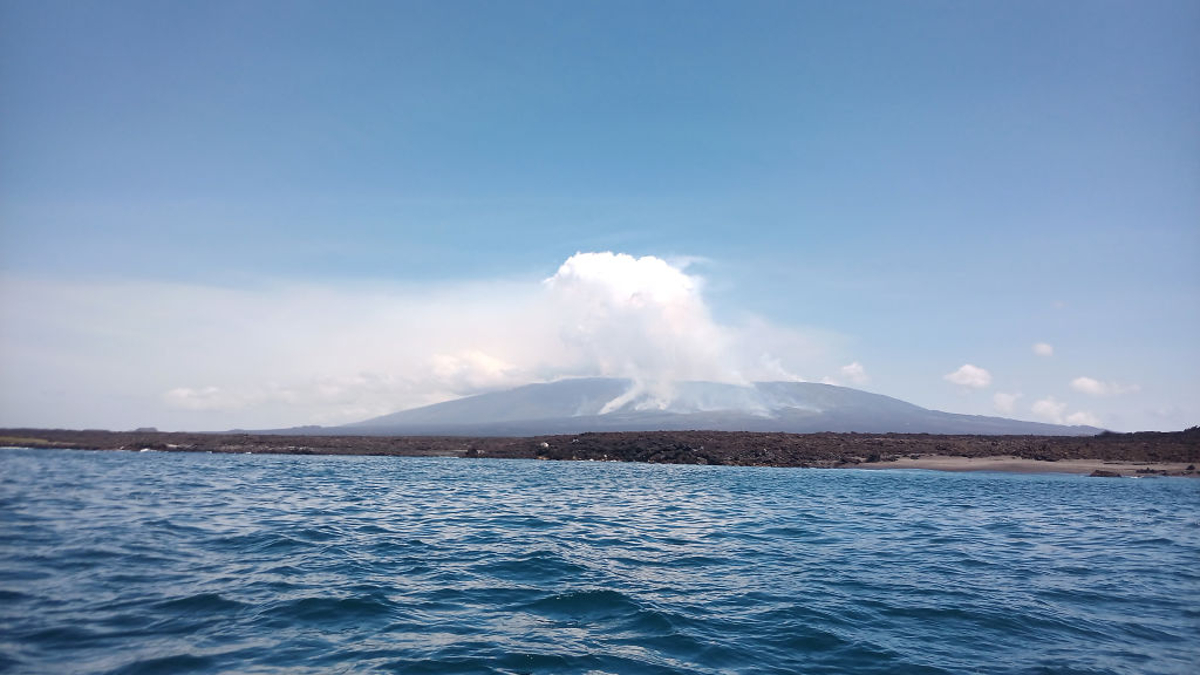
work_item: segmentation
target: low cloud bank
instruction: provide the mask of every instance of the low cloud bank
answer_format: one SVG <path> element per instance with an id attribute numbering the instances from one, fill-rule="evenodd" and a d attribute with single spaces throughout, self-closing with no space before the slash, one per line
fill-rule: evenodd
<path id="1" fill-rule="evenodd" d="M 148 282 L 74 284 L 24 279 L 5 279 L 4 330 L 0 334 L 5 370 L 0 385 L 0 401 L 13 419 L 34 425 L 159 426 L 165 428 L 264 428 L 308 423 L 339 424 L 469 394 L 572 376 L 629 377 L 648 401 L 668 402 L 677 381 L 702 380 L 741 384 L 752 381 L 818 379 L 832 372 L 851 383 L 866 382 L 865 368 L 855 362 L 838 370 L 837 339 L 818 333 L 780 327 L 752 315 L 725 322 L 716 320 L 704 296 L 704 280 L 683 265 L 657 258 L 600 252 L 571 255 L 551 276 L 540 281 L 505 280 L 417 287 L 374 285 L 327 287 L 292 282 L 251 288 L 224 288 Z"/>

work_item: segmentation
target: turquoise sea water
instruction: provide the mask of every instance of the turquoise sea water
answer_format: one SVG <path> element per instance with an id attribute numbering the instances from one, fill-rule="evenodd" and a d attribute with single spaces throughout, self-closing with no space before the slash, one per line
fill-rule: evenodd
<path id="1" fill-rule="evenodd" d="M 1193 673 L 1200 658 L 1200 481 L 1181 479 L 1102 480 L 1070 476 L 748 468 L 416 458 L 261 456 L 0 449 L 0 673 Z"/>

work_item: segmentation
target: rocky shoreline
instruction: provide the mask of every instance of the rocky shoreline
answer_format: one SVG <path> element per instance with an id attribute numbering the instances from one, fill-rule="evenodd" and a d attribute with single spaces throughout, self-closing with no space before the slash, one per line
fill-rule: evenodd
<path id="1" fill-rule="evenodd" d="M 1106 433 L 1087 437 L 828 433 L 804 434 L 694 431 L 670 432 L 615 432 L 509 438 L 390 436 L 291 436 L 233 433 L 187 433 L 144 430 L 125 432 L 89 430 L 0 429 L 0 445 L 104 450 L 325 455 L 368 455 L 614 461 L 658 463 L 831 468 L 930 468 L 946 470 L 1052 471 L 1125 475 L 1198 475 L 1194 465 L 1200 463 L 1200 426 L 1179 432 Z"/>

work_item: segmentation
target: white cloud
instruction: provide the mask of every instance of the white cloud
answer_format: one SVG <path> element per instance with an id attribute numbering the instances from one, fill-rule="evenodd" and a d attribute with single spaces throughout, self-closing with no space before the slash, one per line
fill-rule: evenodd
<path id="1" fill-rule="evenodd" d="M 866 384 L 870 379 L 866 372 L 864 367 L 860 363 L 856 361 L 842 367 L 840 371 L 842 378 L 851 383 L 859 385 Z"/>
<path id="2" fill-rule="evenodd" d="M 1022 395 L 1018 393 L 1016 394 L 998 392 L 993 395 L 993 402 L 995 410 L 1003 414 L 1012 414 L 1015 409 L 1015 403 Z"/>
<path id="3" fill-rule="evenodd" d="M 210 386 L 201 388 L 178 387 L 170 390 L 164 394 L 164 398 L 169 405 L 190 410 L 222 410 L 237 406 L 238 401 L 232 399 L 218 387 Z"/>
<path id="4" fill-rule="evenodd" d="M 1097 416 L 1087 411 L 1079 411 L 1069 415 L 1065 418 L 1066 423 L 1073 425 L 1082 425 L 1098 427 L 1101 426 L 1101 422 Z"/>
<path id="5" fill-rule="evenodd" d="M 847 384 L 860 385 L 867 383 L 870 379 L 863 366 L 858 362 L 853 362 L 840 368 L 838 377 L 828 376 L 821 377 L 820 383 L 838 386 L 846 386 Z"/>
<path id="6" fill-rule="evenodd" d="M 1094 396 L 1102 396 L 1108 394 L 1107 385 L 1094 379 L 1087 377 L 1078 377 L 1071 382 L 1071 387 L 1076 390 Z"/>
<path id="7" fill-rule="evenodd" d="M 0 279 L 0 404 L 4 422 L 42 426 L 158 427 L 184 429 L 269 428 L 311 423 L 338 424 L 483 391 L 564 377 L 596 375 L 633 378 L 650 394 L 669 395 L 672 381 L 693 380 L 732 382 L 802 379 L 798 373 L 835 369 L 838 336 L 774 325 L 753 315 L 722 323 L 714 318 L 703 295 L 703 279 L 656 257 L 580 252 L 542 282 L 505 280 L 417 287 L 383 284 L 324 286 L 286 282 L 247 288 L 226 288 L 137 281 L 76 283 L 8 277 Z"/>
<path id="8" fill-rule="evenodd" d="M 1053 356 L 1054 352 L 1054 349 L 1052 345 L 1044 342 L 1040 342 L 1032 345 L 1032 350 L 1037 356 L 1048 357 Z"/>
<path id="9" fill-rule="evenodd" d="M 991 374 L 985 369 L 969 364 L 965 364 L 957 370 L 944 376 L 944 379 L 950 382 L 964 387 L 975 388 L 985 388 L 990 385 L 992 378 Z"/>
<path id="10" fill-rule="evenodd" d="M 1067 408 L 1067 404 L 1057 400 L 1053 397 L 1047 397 L 1047 398 L 1039 400 L 1032 404 L 1031 408 L 1031 412 L 1039 418 L 1052 423 L 1059 424 L 1063 423 L 1063 416 Z"/>
<path id="11" fill-rule="evenodd" d="M 1122 385 L 1112 382 L 1104 382 L 1088 377 L 1078 377 L 1071 381 L 1071 387 L 1077 391 L 1093 396 L 1112 396 L 1127 393 L 1132 393 L 1140 390 L 1140 386 L 1136 385 Z"/>
<path id="12" fill-rule="evenodd" d="M 1035 402 L 1031 407 L 1031 412 L 1038 418 L 1050 423 L 1059 424 L 1102 426 L 1098 416 L 1089 411 L 1078 411 L 1067 414 L 1068 404 L 1058 400 L 1051 396 Z"/>

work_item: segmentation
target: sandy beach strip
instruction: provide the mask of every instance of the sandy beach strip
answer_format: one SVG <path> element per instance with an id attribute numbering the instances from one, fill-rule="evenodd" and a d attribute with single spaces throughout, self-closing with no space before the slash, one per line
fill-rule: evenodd
<path id="1" fill-rule="evenodd" d="M 1029 459 L 1012 456 L 969 457 L 936 455 L 925 455 L 918 458 L 902 457 L 894 461 L 864 464 L 854 467 L 865 469 L 919 469 L 960 472 L 983 471 L 1026 473 L 1062 473 L 1088 475 L 1098 471 L 1115 473 L 1121 476 L 1180 475 L 1200 476 L 1185 463 L 1142 463 L 1118 462 L 1095 459 L 1076 459 L 1049 461 Z"/>

